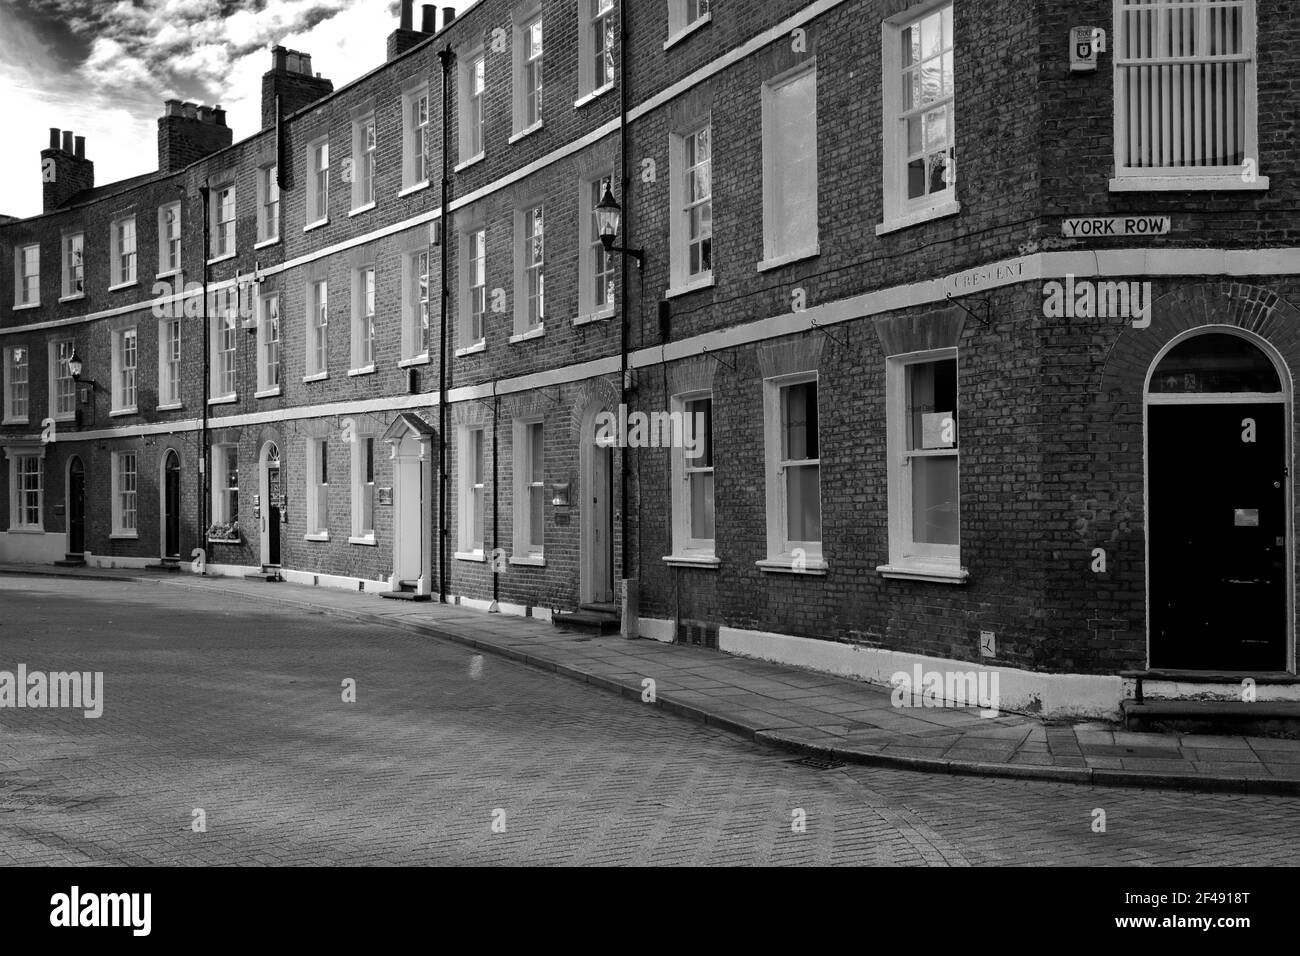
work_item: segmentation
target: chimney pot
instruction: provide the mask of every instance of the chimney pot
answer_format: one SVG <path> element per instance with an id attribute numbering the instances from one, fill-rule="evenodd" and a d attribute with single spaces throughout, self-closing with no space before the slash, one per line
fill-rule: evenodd
<path id="1" fill-rule="evenodd" d="M 444 30 L 452 23 L 456 16 L 456 11 L 455 7 L 445 6 L 443 8 L 443 24 Z"/>
<path id="2" fill-rule="evenodd" d="M 213 120 L 216 125 L 225 126 L 226 124 L 226 111 L 218 105 L 213 110 Z"/>
<path id="3" fill-rule="evenodd" d="M 77 159 L 85 159 L 85 135 L 79 135 L 74 138 L 75 149 L 74 154 Z"/>
<path id="4" fill-rule="evenodd" d="M 74 133 L 70 130 L 66 130 L 62 132 L 62 151 L 70 155 L 73 153 L 73 143 Z"/>
<path id="5" fill-rule="evenodd" d="M 437 8 L 435 4 L 422 4 L 422 19 L 421 32 L 428 34 L 436 33 L 437 27 Z"/>
<path id="6" fill-rule="evenodd" d="M 207 106 L 199 106 L 197 111 L 199 120 L 204 123 L 210 124 L 213 123 L 213 109 Z"/>
<path id="7" fill-rule="evenodd" d="M 277 45 L 272 48 L 273 60 L 273 71 L 283 71 L 287 69 L 287 49 L 281 46 Z"/>
<path id="8" fill-rule="evenodd" d="M 197 119 L 198 117 L 196 104 L 188 101 L 182 104 L 183 117 L 190 119 Z"/>
<path id="9" fill-rule="evenodd" d="M 401 7 L 399 28 L 403 30 L 412 30 L 413 24 L 413 0 L 401 0 Z"/>
<path id="10" fill-rule="evenodd" d="M 60 149 L 60 135 L 61 131 L 57 128 L 49 128 L 49 149 Z"/>
<path id="11" fill-rule="evenodd" d="M 182 101 L 178 99 L 170 99 L 165 102 L 165 116 L 176 116 L 181 114 Z"/>

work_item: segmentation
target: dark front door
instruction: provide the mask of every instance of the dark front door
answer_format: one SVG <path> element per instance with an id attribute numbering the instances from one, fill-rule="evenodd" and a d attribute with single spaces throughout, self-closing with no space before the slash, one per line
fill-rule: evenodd
<path id="1" fill-rule="evenodd" d="M 180 464 L 178 456 L 173 452 L 169 452 L 165 469 L 164 498 L 165 519 L 164 534 L 165 557 L 178 558 L 180 554 L 180 511 L 181 507 Z"/>
<path id="2" fill-rule="evenodd" d="M 281 495 L 280 468 L 274 467 L 267 470 L 267 501 L 266 505 L 268 544 L 268 564 L 277 566 L 281 564 L 280 547 L 280 531 L 283 505 Z"/>
<path id="3" fill-rule="evenodd" d="M 85 516 L 84 497 L 85 479 L 83 463 L 79 457 L 73 457 L 69 467 L 69 481 L 67 494 L 68 530 L 68 541 L 67 550 L 69 554 L 82 554 L 85 550 Z"/>
<path id="4" fill-rule="evenodd" d="M 1150 664 L 1152 668 L 1261 672 L 1287 669 L 1287 472 L 1284 404 L 1255 404 L 1153 404 L 1148 408 L 1150 605 Z"/>

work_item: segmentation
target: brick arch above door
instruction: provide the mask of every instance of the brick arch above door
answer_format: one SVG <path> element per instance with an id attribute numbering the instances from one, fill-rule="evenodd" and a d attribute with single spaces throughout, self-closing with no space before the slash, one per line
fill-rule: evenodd
<path id="1" fill-rule="evenodd" d="M 1102 371 L 1100 400 L 1108 403 L 1141 402 L 1148 372 L 1160 351 L 1179 334 L 1195 329 L 1214 326 L 1235 327 L 1252 332 L 1269 343 L 1287 364 L 1293 380 L 1300 371 L 1300 310 L 1272 290 L 1260 286 L 1236 282 L 1203 282 L 1188 284 L 1162 296 L 1152 303 L 1150 325 L 1145 328 L 1126 327 L 1111 346 Z"/>

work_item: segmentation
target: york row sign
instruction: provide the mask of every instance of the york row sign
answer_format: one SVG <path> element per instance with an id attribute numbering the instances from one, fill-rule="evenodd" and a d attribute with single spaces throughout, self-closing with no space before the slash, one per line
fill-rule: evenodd
<path id="1" fill-rule="evenodd" d="M 1068 238 L 1157 235 L 1164 235 L 1170 233 L 1172 219 L 1168 216 L 1127 216 L 1125 217 L 1085 217 L 1065 219 L 1062 224 L 1062 235 Z"/>

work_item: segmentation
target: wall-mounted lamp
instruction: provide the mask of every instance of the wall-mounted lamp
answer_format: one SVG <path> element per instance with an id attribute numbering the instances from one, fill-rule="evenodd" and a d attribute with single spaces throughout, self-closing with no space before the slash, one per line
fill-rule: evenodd
<path id="1" fill-rule="evenodd" d="M 74 382 L 78 385 L 86 385 L 92 393 L 98 383 L 94 379 L 82 379 L 82 373 L 84 369 L 84 365 L 83 361 L 79 356 L 74 346 L 73 351 L 67 362 L 69 371 Z M 81 401 L 84 403 L 89 400 L 84 393 Z"/>
<path id="2" fill-rule="evenodd" d="M 552 505 L 558 507 L 570 507 L 570 482 L 565 482 L 554 482 L 552 486 L 553 492 Z"/>
<path id="3" fill-rule="evenodd" d="M 644 268 L 644 250 L 613 246 L 618 234 L 621 222 L 621 208 L 614 198 L 609 184 L 607 182 L 604 194 L 595 209 L 601 242 L 607 252 L 618 252 L 636 259 L 638 271 Z"/>

